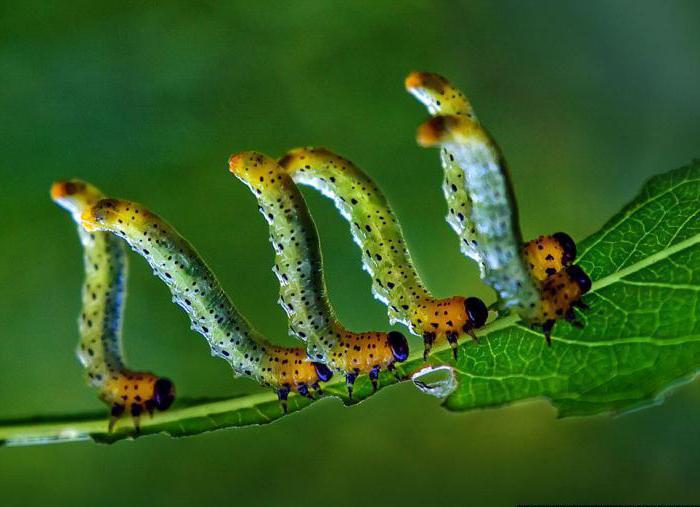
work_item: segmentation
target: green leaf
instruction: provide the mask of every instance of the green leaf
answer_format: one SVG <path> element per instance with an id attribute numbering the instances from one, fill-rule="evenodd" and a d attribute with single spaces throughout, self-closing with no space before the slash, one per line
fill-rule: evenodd
<path id="1" fill-rule="evenodd" d="M 566 323 L 556 324 L 552 348 L 546 347 L 541 336 L 514 320 L 489 334 L 487 346 L 468 348 L 456 365 L 459 388 L 444 401 L 448 409 L 459 410 L 496 405 L 534 397 L 548 397 L 562 416 L 625 411 L 658 402 L 665 390 L 683 380 L 688 381 L 700 368 L 700 164 L 697 160 L 690 166 L 655 177 L 644 186 L 640 195 L 605 225 L 603 229 L 580 244 L 578 262 L 594 281 L 592 292 L 583 299 L 591 308 L 579 316 L 586 326 L 579 330 Z"/>
<path id="2" fill-rule="evenodd" d="M 693 377 L 700 365 L 700 161 L 691 165 L 654 178 L 643 187 L 641 194 L 605 225 L 603 229 L 580 244 L 579 262 L 594 280 L 593 289 L 584 299 L 591 309 L 579 315 L 586 327 L 579 330 L 563 322 L 556 325 L 551 349 L 546 346 L 542 335 L 523 326 L 514 315 L 500 317 L 481 330 L 482 344 L 476 347 L 470 340 L 462 341 L 458 363 L 453 363 L 448 345 L 437 347 L 429 362 L 452 367 L 458 385 L 443 403 L 450 411 L 493 406 L 536 397 L 548 397 L 563 416 L 627 411 L 657 402 L 666 390 Z M 228 399 L 181 401 L 168 412 L 142 421 L 141 435 L 165 433 L 176 437 L 224 428 L 268 423 L 284 416 L 274 393 L 266 392 Z M 127 418 L 110 435 L 105 414 L 76 415 L 0 421 L 0 444 L 20 445 L 92 439 L 101 442 L 112 442 L 135 435 Z M 356 385 L 354 401 L 347 398 L 343 383 L 339 379 L 325 387 L 326 396 L 337 396 L 350 405 L 372 394 L 367 378 L 359 378 Z M 424 367 L 420 351 L 415 351 L 398 372 L 404 375 Z M 290 396 L 289 412 L 297 411 L 312 403 L 303 397 Z M 390 374 L 382 374 L 381 387 L 397 382 Z"/>

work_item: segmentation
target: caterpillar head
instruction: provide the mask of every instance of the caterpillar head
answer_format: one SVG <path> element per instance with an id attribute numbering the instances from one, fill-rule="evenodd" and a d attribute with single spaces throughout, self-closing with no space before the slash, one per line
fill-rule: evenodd
<path id="1" fill-rule="evenodd" d="M 488 318 L 488 309 L 481 299 L 474 297 L 465 298 L 465 309 L 471 323 L 472 328 L 480 328 L 485 324 Z"/>
<path id="2" fill-rule="evenodd" d="M 319 380 L 323 382 L 327 382 L 332 378 L 333 374 L 332 370 L 326 365 L 322 363 L 318 362 L 314 362 L 312 363 Z"/>
<path id="3" fill-rule="evenodd" d="M 102 199 L 103 195 L 95 186 L 81 180 L 74 179 L 54 182 L 51 187 L 51 196 L 52 200 L 78 218 L 79 218 L 85 208 Z"/>
<path id="4" fill-rule="evenodd" d="M 408 357 L 409 352 L 409 348 L 407 340 L 403 334 L 399 332 L 395 331 L 388 332 L 387 339 L 390 347 L 394 358 L 396 361 L 401 362 L 405 361 Z"/>
<path id="5" fill-rule="evenodd" d="M 567 266 L 566 271 L 570 279 L 575 282 L 578 286 L 582 294 L 586 294 L 590 290 L 592 286 L 592 282 L 589 276 L 577 265 L 572 265 L 568 267 Z"/>
<path id="6" fill-rule="evenodd" d="M 154 383 L 153 395 L 151 399 L 146 402 L 147 406 L 150 400 L 155 408 L 160 411 L 165 411 L 171 406 L 175 399 L 175 387 L 173 382 L 166 378 L 161 377 Z"/>
<path id="7" fill-rule="evenodd" d="M 575 260 L 577 253 L 576 245 L 573 239 L 567 234 L 563 232 L 557 232 L 551 236 L 558 242 L 561 247 L 563 252 L 562 259 L 562 264 L 566 266 Z"/>

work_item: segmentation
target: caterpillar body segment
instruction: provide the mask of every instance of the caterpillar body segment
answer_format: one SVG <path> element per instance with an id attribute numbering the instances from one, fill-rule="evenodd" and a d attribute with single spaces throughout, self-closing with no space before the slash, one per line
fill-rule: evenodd
<path id="1" fill-rule="evenodd" d="M 361 248 L 363 267 L 372 277 L 372 289 L 375 296 L 387 306 L 390 322 L 402 322 L 415 334 L 424 338 L 426 358 L 435 340 L 448 340 L 456 356 L 458 336 L 465 332 L 475 337 L 473 330 L 484 325 L 488 313 L 482 301 L 477 298 L 454 297 L 441 299 L 435 298 L 427 289 L 418 275 L 407 248 L 399 222 L 382 192 L 368 176 L 348 160 L 322 148 L 300 148 L 289 152 L 278 162 L 296 183 L 313 187 L 332 200 L 343 217 L 348 221 L 354 241 Z"/>
<path id="2" fill-rule="evenodd" d="M 286 411 L 286 400 L 290 390 L 311 397 L 310 389 L 318 389 L 318 382 L 330 379 L 331 373 L 325 365 L 310 360 L 303 349 L 279 347 L 273 345 L 257 332 L 237 310 L 199 254 L 175 229 L 158 216 L 140 204 L 116 199 L 103 199 L 86 209 L 82 216 L 82 222 L 86 229 L 108 231 L 122 238 L 149 263 L 155 273 L 170 289 L 174 300 L 188 315 L 193 329 L 205 337 L 214 355 L 228 361 L 236 375 L 250 377 L 262 384 L 272 386 L 277 392 Z"/>
<path id="3" fill-rule="evenodd" d="M 255 152 L 242 152 L 231 157 L 229 163 L 230 171 L 250 189 L 257 199 L 259 210 L 268 223 L 271 243 L 275 252 L 274 272 L 280 284 L 280 303 L 288 315 L 291 333 L 306 342 L 309 356 L 328 365 L 331 369 L 345 374 L 350 395 L 355 378 L 360 374 L 369 374 L 375 390 L 379 371 L 393 369 L 395 362 L 406 360 L 408 353 L 408 345 L 404 336 L 397 332 L 353 332 L 345 328 L 336 317 L 329 301 L 324 277 L 322 257 L 316 228 L 302 195 L 290 176 L 274 159 Z"/>
<path id="4" fill-rule="evenodd" d="M 128 269 L 126 249 L 122 241 L 110 234 L 98 231 L 88 232 L 80 224 L 80 216 L 86 208 L 103 197 L 101 192 L 91 184 L 78 180 L 54 182 L 51 189 L 51 197 L 59 205 L 68 211 L 78 225 L 77 230 L 83 249 L 85 277 L 82 289 L 82 306 L 79 322 L 80 342 L 76 352 L 84 368 L 88 384 L 98 389 L 100 399 L 110 406 L 111 412 L 109 427 L 110 432 L 118 418 L 125 413 L 131 414 L 138 432 L 140 414 L 144 412 L 152 414 L 154 410 L 166 411 L 174 400 L 175 392 L 173 382 L 148 372 L 131 371 L 125 364 L 122 343 L 122 325 Z"/>
<path id="5" fill-rule="evenodd" d="M 445 177 L 443 187 L 449 210 L 447 221 L 459 236 L 462 252 L 479 263 L 483 280 L 497 292 L 501 309 L 515 311 L 528 323 L 542 326 L 549 344 L 552 325 L 558 318 L 571 318 L 573 301 L 564 309 L 562 300 L 554 296 L 553 287 L 563 285 L 576 285 L 566 274 L 575 255 L 575 246 L 570 237 L 562 233 L 548 237 L 542 237 L 523 246 L 518 220 L 516 203 L 505 161 L 496 143 L 481 125 L 467 99 L 442 77 L 431 73 L 413 72 L 406 79 L 406 89 L 426 106 L 432 117 L 418 128 L 417 142 L 424 147 L 438 146 Z M 576 290 L 560 292 L 572 298 Z M 556 281 L 549 281 L 549 277 L 561 272 Z M 583 288 L 587 285 L 579 275 Z M 583 272 L 578 268 L 577 276 Z"/>
<path id="6" fill-rule="evenodd" d="M 558 232 L 551 235 L 542 235 L 537 238 L 526 243 L 523 247 L 523 254 L 526 262 L 534 278 L 541 282 L 569 266 L 576 259 L 576 246 L 574 240 L 567 234 L 562 232 Z"/>

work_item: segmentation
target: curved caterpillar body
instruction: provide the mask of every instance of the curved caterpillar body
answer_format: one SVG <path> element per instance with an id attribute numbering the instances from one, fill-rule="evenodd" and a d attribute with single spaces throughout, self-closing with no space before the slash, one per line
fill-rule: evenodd
<path id="1" fill-rule="evenodd" d="M 174 383 L 151 373 L 131 371 L 124 364 L 121 338 L 123 311 L 126 291 L 127 267 L 126 248 L 120 240 L 108 233 L 86 231 L 80 224 L 80 217 L 84 210 L 103 196 L 97 188 L 83 181 L 72 180 L 53 183 L 51 190 L 52 199 L 69 212 L 76 223 L 84 254 L 85 279 L 82 290 L 82 308 L 79 320 L 80 343 L 76 353 L 85 368 L 88 383 L 99 390 L 99 397 L 111 407 L 110 432 L 119 417 L 126 412 L 131 414 L 138 432 L 140 413 L 167 410 L 174 400 Z"/>
<path id="2" fill-rule="evenodd" d="M 336 319 L 328 297 L 323 273 L 322 258 L 316 228 L 301 194 L 289 175 L 274 159 L 255 152 L 244 152 L 232 156 L 229 161 L 230 171 L 250 189 L 257 199 L 259 210 L 269 224 L 270 241 L 275 251 L 275 263 L 273 269 L 280 284 L 280 303 L 288 315 L 291 332 L 307 343 L 307 351 L 310 357 L 323 362 L 335 370 L 345 374 L 349 393 L 352 398 L 352 387 L 358 374 L 368 373 L 375 391 L 380 370 L 393 370 L 395 362 L 404 361 L 408 355 L 408 344 L 406 338 L 399 332 L 351 332 Z"/>
<path id="3" fill-rule="evenodd" d="M 124 239 L 132 249 L 146 259 L 156 274 L 170 289 L 174 300 L 189 316 L 193 329 L 203 335 L 209 344 L 213 355 L 227 360 L 237 375 L 248 376 L 263 384 L 275 388 L 285 410 L 287 397 L 291 390 L 311 398 L 310 389 L 318 390 L 320 381 L 327 381 L 333 373 L 323 364 L 309 360 L 303 349 L 279 347 L 271 344 L 258 333 L 235 308 L 204 261 L 189 243 L 162 219 L 141 205 L 127 201 L 112 199 L 103 199 L 86 209 L 82 215 L 83 226 L 90 230 L 109 231 Z"/>
<path id="4" fill-rule="evenodd" d="M 517 210 L 504 158 L 495 142 L 479 123 L 471 105 L 464 95 L 440 75 L 414 71 L 406 78 L 406 89 L 425 105 L 433 117 L 418 128 L 418 141 L 423 147 L 439 146 L 445 177 L 443 188 L 449 210 L 447 221 L 459 236 L 462 252 L 480 264 L 482 277 L 498 294 L 501 308 L 516 311 L 526 322 L 542 325 L 548 342 L 554 322 L 560 318 L 570 318 L 573 314 L 571 307 L 590 286 L 590 281 L 579 267 L 569 276 L 567 265 L 571 262 L 571 238 L 565 235 L 539 238 L 523 247 L 517 215 Z M 554 288 L 563 284 L 571 290 L 558 289 L 556 295 Z M 540 259 L 540 248 L 549 252 Z M 548 277 L 559 274 L 553 282 Z"/>
<path id="5" fill-rule="evenodd" d="M 390 322 L 400 322 L 408 326 L 412 333 L 424 338 L 426 358 L 436 339 L 447 339 L 452 346 L 456 357 L 458 336 L 463 332 L 469 333 L 476 340 L 473 330 L 482 326 L 487 318 L 488 312 L 483 302 L 478 298 L 457 296 L 441 299 L 434 298 L 421 281 L 408 252 L 399 223 L 383 194 L 369 177 L 349 161 L 324 149 L 304 148 L 290 151 L 279 162 L 296 183 L 311 186 L 332 199 L 343 217 L 349 222 L 353 238 L 362 251 L 363 267 L 372 277 L 372 288 L 374 295 L 388 307 Z"/>

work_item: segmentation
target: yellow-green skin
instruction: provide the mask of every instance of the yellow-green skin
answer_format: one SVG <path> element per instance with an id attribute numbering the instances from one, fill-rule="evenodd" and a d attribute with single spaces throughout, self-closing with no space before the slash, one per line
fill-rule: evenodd
<path id="1" fill-rule="evenodd" d="M 149 263 L 155 273 L 170 289 L 174 302 L 182 308 L 190 318 L 192 329 L 205 337 L 211 349 L 212 355 L 225 359 L 237 375 L 250 377 L 264 385 L 275 386 L 281 398 L 286 399 L 286 393 L 293 390 L 306 395 L 309 387 L 316 388 L 320 379 L 316 369 L 318 365 L 308 359 L 303 349 L 278 347 L 269 343 L 263 336 L 259 334 L 237 310 L 222 289 L 214 275 L 193 247 L 167 223 L 142 205 L 124 200 L 103 199 L 86 209 L 82 216 L 82 224 L 86 229 L 108 231 L 122 238 Z"/>
<path id="2" fill-rule="evenodd" d="M 291 333 L 306 342 L 309 355 L 354 380 L 354 375 L 368 372 L 374 381 L 381 369 L 391 369 L 397 359 L 394 355 L 388 333 L 374 331 L 357 333 L 348 330 L 337 319 L 327 296 L 327 290 L 323 274 L 323 265 L 317 231 L 304 199 L 289 174 L 271 158 L 257 152 L 244 152 L 232 156 L 229 162 L 230 171 L 248 187 L 257 199 L 260 211 L 268 223 L 271 243 L 275 252 L 275 262 L 273 270 L 280 284 L 280 303 L 288 315 Z M 394 332 L 394 338 L 400 340 L 404 337 Z"/>
<path id="3" fill-rule="evenodd" d="M 52 199 L 72 214 L 72 218 L 78 225 L 77 230 L 83 249 L 83 262 L 85 270 L 85 277 L 82 289 L 82 306 L 79 321 L 79 329 L 81 338 L 77 351 L 79 359 L 86 369 L 86 374 L 89 384 L 98 388 L 104 386 L 110 375 L 124 370 L 121 332 L 128 266 L 125 245 L 118 239 L 109 234 L 98 232 L 89 232 L 80 226 L 80 217 L 85 208 L 103 197 L 99 190 L 90 184 L 74 180 L 67 182 L 57 182 L 52 188 Z"/>
<path id="4" fill-rule="evenodd" d="M 522 241 L 517 216 L 517 210 L 505 162 L 495 142 L 481 126 L 467 98 L 444 78 L 435 74 L 414 71 L 406 78 L 406 89 L 425 105 L 433 117 L 419 128 L 418 141 L 422 146 L 437 146 L 441 148 L 441 161 L 444 171 L 443 189 L 449 210 L 447 221 L 459 236 L 462 253 L 480 263 L 482 279 L 497 292 L 502 309 L 515 311 L 527 320 L 537 312 L 539 288 L 521 254 Z"/>

